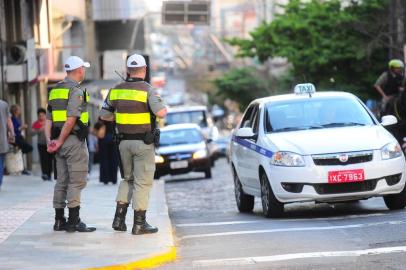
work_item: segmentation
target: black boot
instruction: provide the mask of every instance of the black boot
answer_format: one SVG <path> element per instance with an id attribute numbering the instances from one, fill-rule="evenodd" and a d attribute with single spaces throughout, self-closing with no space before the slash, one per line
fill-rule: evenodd
<path id="1" fill-rule="evenodd" d="M 55 208 L 55 221 L 54 228 L 53 226 L 54 231 L 64 231 L 66 230 L 66 226 L 67 224 L 66 219 L 64 216 L 64 208 Z"/>
<path id="2" fill-rule="evenodd" d="M 114 219 L 112 224 L 112 228 L 117 231 L 126 231 L 127 229 L 125 222 L 126 215 L 129 204 L 120 204 L 117 202 L 116 210 Z"/>
<path id="3" fill-rule="evenodd" d="M 67 232 L 76 232 L 74 231 L 81 232 L 92 232 L 96 230 L 96 228 L 92 227 L 87 227 L 85 223 L 81 222 L 80 218 L 79 217 L 79 212 L 80 208 L 78 205 L 77 207 L 71 208 L 69 208 L 69 214 L 68 223 L 66 229 Z"/>
<path id="4" fill-rule="evenodd" d="M 149 234 L 158 232 L 158 228 L 150 225 L 146 222 L 146 211 L 144 210 L 140 210 L 138 211 L 134 211 L 134 224 L 132 230 L 132 234 L 136 235 L 145 234 Z"/>

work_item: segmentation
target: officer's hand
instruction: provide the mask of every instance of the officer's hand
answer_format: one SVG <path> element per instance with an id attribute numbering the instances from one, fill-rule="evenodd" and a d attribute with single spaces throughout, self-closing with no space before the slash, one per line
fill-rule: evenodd
<path id="1" fill-rule="evenodd" d="M 53 140 L 49 142 L 47 147 L 47 151 L 50 153 L 54 153 L 58 151 L 62 144 L 63 143 L 58 140 Z"/>

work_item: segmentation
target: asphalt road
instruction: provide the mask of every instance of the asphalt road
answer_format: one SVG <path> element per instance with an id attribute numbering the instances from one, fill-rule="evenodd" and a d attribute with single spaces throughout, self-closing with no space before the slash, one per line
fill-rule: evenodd
<path id="1" fill-rule="evenodd" d="M 285 207 L 286 213 L 284 217 L 279 219 L 267 219 L 262 216 L 260 198 L 256 199 L 254 213 L 246 214 L 239 213 L 235 204 L 232 178 L 229 166 L 223 158 L 216 162 L 212 179 L 204 179 L 202 174 L 195 173 L 184 176 L 174 176 L 166 177 L 166 189 L 171 219 L 175 230 L 178 254 L 178 261 L 160 268 L 163 269 L 307 269 L 406 269 L 406 211 L 388 211 L 381 198 L 374 198 L 360 202 L 335 204 L 316 204 L 312 203 L 292 204 Z"/>

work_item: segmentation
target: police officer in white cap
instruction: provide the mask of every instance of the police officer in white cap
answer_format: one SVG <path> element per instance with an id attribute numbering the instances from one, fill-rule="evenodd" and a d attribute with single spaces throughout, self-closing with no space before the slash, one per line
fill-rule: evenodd
<path id="1" fill-rule="evenodd" d="M 120 143 L 119 147 L 124 176 L 124 180 L 120 184 L 116 200 L 117 206 L 115 215 L 112 226 L 114 230 L 121 231 L 126 231 L 125 218 L 130 201 L 132 200 L 132 207 L 134 211 L 134 224 L 132 230 L 132 234 L 136 235 L 143 234 L 156 233 L 159 229 L 149 225 L 146 221 L 146 211 L 148 207 L 149 195 L 153 182 L 153 178 L 155 170 L 155 157 L 154 142 L 157 138 L 155 126 L 156 117 L 163 118 L 167 112 L 166 105 L 158 93 L 156 93 L 148 83 L 144 81 L 146 75 L 147 69 L 146 61 L 142 55 L 134 54 L 127 59 L 127 79 L 110 90 L 108 95 L 103 105 L 100 115 L 102 120 L 111 121 L 115 121 L 119 135 Z"/>
<path id="2" fill-rule="evenodd" d="M 81 192 L 86 185 L 86 181 L 88 166 L 88 151 L 85 139 L 88 132 L 89 115 L 87 111 L 87 103 L 89 99 L 87 92 L 80 87 L 80 83 L 85 79 L 85 68 L 90 66 L 89 62 L 84 62 L 80 57 L 72 56 L 66 59 L 64 66 L 67 75 L 63 81 L 59 82 L 49 93 L 49 100 L 47 112 L 46 136 L 48 144 L 48 152 L 55 153 L 57 172 L 57 181 L 55 185 L 54 192 L 53 205 L 55 209 L 55 220 L 54 231 L 81 232 L 93 232 L 97 228 L 89 227 L 79 219 Z M 67 223 L 64 214 L 64 208 L 67 206 L 69 210 L 69 217 Z"/>

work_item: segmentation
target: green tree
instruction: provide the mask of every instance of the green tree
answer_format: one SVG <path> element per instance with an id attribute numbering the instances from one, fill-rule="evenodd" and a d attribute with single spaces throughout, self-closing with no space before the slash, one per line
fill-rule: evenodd
<path id="1" fill-rule="evenodd" d="M 347 6 L 343 7 L 340 0 L 314 0 L 307 2 L 296 0 L 291 0 L 284 8 L 285 12 L 277 17 L 270 23 L 263 23 L 251 33 L 251 39 L 241 39 L 237 38 L 227 41 L 233 45 L 238 46 L 238 56 L 245 57 L 256 57 L 263 62 L 269 58 L 278 56 L 287 58 L 293 67 L 291 71 L 290 83 L 305 82 L 313 82 L 318 89 L 351 91 L 364 99 L 374 94 L 372 86 L 378 75 L 386 68 L 388 39 L 387 28 L 388 0 L 373 0 L 353 1 Z"/>
<path id="2" fill-rule="evenodd" d="M 251 69 L 248 68 L 232 69 L 222 77 L 219 78 L 213 81 L 218 90 L 216 95 L 224 99 L 230 99 L 239 103 L 241 112 L 243 111 L 248 104 L 253 100 L 257 98 L 267 96 L 269 92 L 262 78 L 255 74 Z"/>

